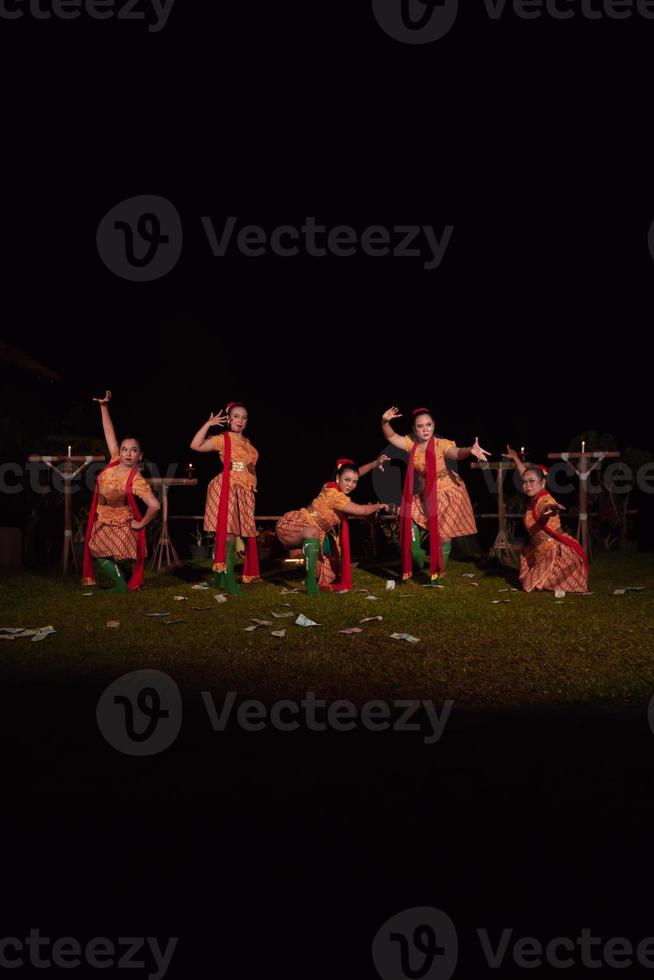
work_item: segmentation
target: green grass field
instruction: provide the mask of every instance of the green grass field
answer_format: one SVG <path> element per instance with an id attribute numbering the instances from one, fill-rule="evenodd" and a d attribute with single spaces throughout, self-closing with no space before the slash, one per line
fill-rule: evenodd
<path id="1" fill-rule="evenodd" d="M 312 599 L 303 594 L 281 595 L 282 587 L 302 587 L 301 574 L 268 571 L 263 582 L 244 587 L 241 596 L 218 604 L 214 591 L 192 590 L 192 582 L 210 581 L 208 567 L 187 566 L 180 575 L 147 575 L 145 588 L 137 594 L 114 595 L 95 588 L 91 596 L 76 580 L 23 572 L 0 579 L 1 626 L 54 626 L 56 633 L 37 643 L 22 639 L 0 642 L 0 671 L 37 673 L 43 679 L 117 674 L 141 667 L 156 667 L 171 672 L 180 683 L 237 689 L 241 695 L 263 698 L 298 697 L 309 689 L 326 698 L 348 698 L 360 703 L 371 698 L 410 697 L 449 699 L 473 708 L 649 697 L 654 689 L 654 567 L 649 555 L 600 554 L 592 566 L 590 596 L 567 596 L 557 603 L 552 593 L 499 592 L 516 584 L 509 571 L 484 571 L 471 564 L 451 562 L 443 589 L 422 588 L 417 582 L 386 591 L 384 582 L 393 568 L 355 571 L 354 586 L 370 593 L 324 594 Z M 272 621 L 271 611 L 294 613 L 252 633 L 244 631 L 253 617 Z M 384 620 L 361 625 L 362 633 L 344 636 L 338 630 L 359 625 L 363 617 L 380 615 Z M 299 612 L 322 624 L 305 629 L 293 623 Z M 389 638 L 396 631 L 420 637 L 417 645 Z M 177 623 L 144 615 L 148 612 L 168 612 Z M 613 590 L 638 585 L 645 589 L 614 596 Z M 285 638 L 271 637 L 271 630 L 286 628 Z M 119 620 L 120 628 L 107 628 L 109 620 Z"/>

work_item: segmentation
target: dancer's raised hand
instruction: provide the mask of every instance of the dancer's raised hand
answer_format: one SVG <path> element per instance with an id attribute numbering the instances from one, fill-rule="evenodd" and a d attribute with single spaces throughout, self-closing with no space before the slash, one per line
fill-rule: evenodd
<path id="1" fill-rule="evenodd" d="M 492 456 L 492 453 L 483 449 L 479 444 L 477 435 L 473 444 L 471 448 L 471 454 L 475 457 L 482 462 L 486 462 L 488 457 Z"/>

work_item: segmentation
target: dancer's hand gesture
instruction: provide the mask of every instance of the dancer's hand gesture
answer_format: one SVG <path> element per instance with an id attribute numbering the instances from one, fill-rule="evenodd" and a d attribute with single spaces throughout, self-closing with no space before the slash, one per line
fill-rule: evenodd
<path id="1" fill-rule="evenodd" d="M 508 457 L 515 463 L 521 462 L 519 455 L 516 450 L 514 450 L 511 446 L 507 444 L 507 452 L 501 455 Z"/>
<path id="2" fill-rule="evenodd" d="M 390 408 L 383 414 L 382 419 L 383 422 L 389 422 L 397 418 L 402 417 L 401 414 L 396 406 Z"/>
<path id="3" fill-rule="evenodd" d="M 106 390 L 104 397 L 97 398 L 93 398 L 93 401 L 97 402 L 101 405 L 107 405 L 111 398 L 112 394 L 110 390 Z"/>
<path id="4" fill-rule="evenodd" d="M 476 437 L 474 443 L 471 448 L 471 454 L 483 463 L 487 461 L 487 457 L 489 457 L 493 454 L 485 450 L 479 445 L 478 437 Z"/>
<path id="5" fill-rule="evenodd" d="M 548 518 L 552 517 L 565 510 L 565 507 L 557 503 L 548 504 L 541 512 L 541 516 Z"/>
<path id="6" fill-rule="evenodd" d="M 384 463 L 391 461 L 391 457 L 384 454 L 380 454 L 377 458 L 376 462 L 376 466 L 380 471 L 384 472 Z"/>
<path id="7" fill-rule="evenodd" d="M 228 413 L 222 412 L 215 414 L 212 412 L 209 417 L 206 424 L 208 426 L 213 426 L 215 425 L 222 426 L 226 425 L 229 421 L 229 417 Z"/>

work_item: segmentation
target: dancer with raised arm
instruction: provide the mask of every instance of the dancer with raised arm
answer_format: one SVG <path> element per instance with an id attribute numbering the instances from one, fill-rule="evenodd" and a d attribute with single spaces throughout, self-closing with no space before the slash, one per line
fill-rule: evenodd
<path id="1" fill-rule="evenodd" d="M 360 478 L 375 468 L 382 468 L 389 457 L 382 455 L 375 460 L 359 468 L 349 459 L 338 459 L 335 480 L 324 484 L 319 494 L 308 507 L 286 513 L 277 523 L 276 532 L 279 540 L 287 548 L 302 548 L 306 571 L 306 590 L 308 595 L 317 595 L 320 590 L 346 591 L 352 588 L 349 536 L 348 515 L 369 516 L 387 508 L 386 504 L 380 503 L 364 505 L 355 504 L 349 498 L 356 487 Z M 331 552 L 328 535 L 340 525 L 340 535 L 337 543 L 338 559 Z M 335 565 L 340 573 L 336 583 Z"/>
<path id="2" fill-rule="evenodd" d="M 139 468 L 143 455 L 140 440 L 128 436 L 118 443 L 109 409 L 111 392 L 106 390 L 104 398 L 93 398 L 100 406 L 104 434 L 111 461 L 98 475 L 88 522 L 84 548 L 83 585 L 95 585 L 94 567 L 102 571 L 113 583 L 108 592 L 126 592 L 143 586 L 146 551 L 145 528 L 160 509 L 160 503 L 147 482 L 140 474 Z M 148 508 L 142 516 L 134 497 L 139 497 Z"/>
<path id="3" fill-rule="evenodd" d="M 234 571 L 237 535 L 245 540 L 246 552 L 242 582 L 246 584 L 259 579 L 259 571 L 255 519 L 255 493 L 257 489 L 256 466 L 258 452 L 244 434 L 248 421 L 247 407 L 241 402 L 230 402 L 222 413 L 212 414 L 194 436 L 190 448 L 198 452 L 218 452 L 223 464 L 223 470 L 208 485 L 204 522 L 205 531 L 215 532 L 214 573 L 214 586 L 228 590 L 229 594 L 240 595 L 240 589 Z M 216 425 L 228 427 L 225 432 L 209 437 L 208 430 Z"/>
<path id="4" fill-rule="evenodd" d="M 543 467 L 523 462 L 515 450 L 508 446 L 506 456 L 513 460 L 522 479 L 523 489 L 528 499 L 524 520 L 525 527 L 530 537 L 530 544 L 524 548 L 520 557 L 519 581 L 525 591 L 544 590 L 572 592 L 586 592 L 588 588 L 588 559 L 582 547 L 577 540 L 563 532 L 559 514 L 566 509 L 547 492 L 547 470 Z"/>
<path id="5" fill-rule="evenodd" d="M 421 545 L 421 530 L 429 532 L 429 567 L 431 580 L 434 585 L 443 574 L 450 555 L 452 538 L 476 534 L 477 530 L 469 496 L 463 480 L 446 466 L 446 459 L 461 461 L 473 456 L 482 462 L 491 454 L 480 447 L 477 436 L 471 447 L 461 448 L 452 440 L 435 437 L 435 425 L 433 415 L 425 406 L 412 411 L 413 429 L 411 436 L 401 436 L 394 431 L 391 422 L 402 415 L 394 405 L 382 415 L 382 432 L 389 443 L 409 453 L 409 460 L 404 486 L 400 520 L 400 542 L 402 561 L 402 576 L 404 580 L 412 578 L 414 562 L 421 571 L 427 556 Z M 418 492 L 414 494 L 414 477 L 417 473 L 419 482 Z"/>

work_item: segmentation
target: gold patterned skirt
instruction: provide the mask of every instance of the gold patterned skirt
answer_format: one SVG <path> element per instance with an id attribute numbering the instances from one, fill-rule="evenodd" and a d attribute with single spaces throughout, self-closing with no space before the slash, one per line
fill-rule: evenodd
<path id="1" fill-rule="evenodd" d="M 244 488 L 230 479 L 227 525 L 227 533 L 245 538 L 250 537 L 256 537 L 255 514 L 255 495 L 253 491 Z M 218 510 L 222 488 L 223 473 L 221 473 L 210 482 L 208 487 L 204 519 L 204 531 L 216 532 L 216 527 Z"/>
<path id="2" fill-rule="evenodd" d="M 89 541 L 89 551 L 94 558 L 106 557 L 121 560 L 137 560 L 137 550 L 138 532 L 130 528 L 134 517 L 129 507 L 117 507 L 99 506 Z"/>
<path id="3" fill-rule="evenodd" d="M 448 477 L 439 481 L 438 498 L 438 519 L 440 536 L 446 539 L 477 534 L 477 528 L 470 499 L 464 483 L 459 479 L 455 481 Z M 428 502 L 426 496 L 421 493 L 413 497 L 411 518 L 418 526 L 425 530 L 429 529 Z"/>
<path id="4" fill-rule="evenodd" d="M 296 547 L 297 538 L 307 526 L 319 528 L 321 551 L 317 565 L 317 576 L 319 588 L 323 588 L 331 584 L 337 577 L 328 556 L 322 555 L 322 543 L 326 533 L 311 515 L 306 508 L 288 512 L 282 516 L 276 525 L 276 534 L 281 544 L 287 548 Z"/>
<path id="5" fill-rule="evenodd" d="M 570 547 L 563 544 L 545 535 L 544 538 L 537 543 L 526 546 L 521 554 L 519 576 L 522 587 L 526 591 L 543 590 L 573 592 L 586 592 L 588 588 L 588 576 L 586 567 L 580 556 Z"/>

